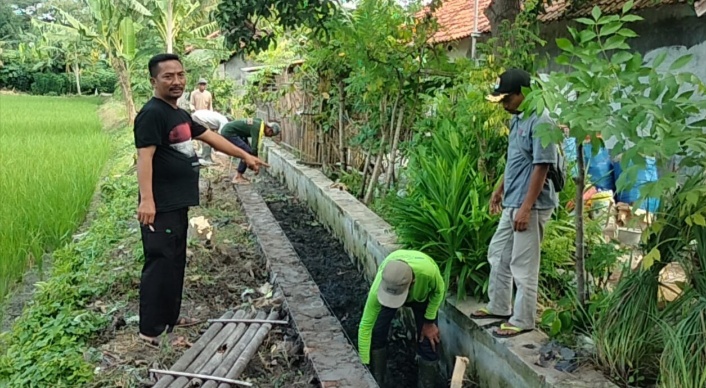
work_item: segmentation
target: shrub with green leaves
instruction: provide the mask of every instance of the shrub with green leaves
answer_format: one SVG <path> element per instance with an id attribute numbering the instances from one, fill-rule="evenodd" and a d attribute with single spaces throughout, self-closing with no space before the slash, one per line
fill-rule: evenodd
<path id="1" fill-rule="evenodd" d="M 683 211 L 690 209 L 690 200 L 684 195 L 704 187 L 704 178 L 702 173 L 687 179 L 683 186 L 666 192 L 660 225 L 646 240 L 645 251 L 656 251 L 664 260 L 657 262 L 647 262 L 652 260 L 647 254 L 642 261 L 642 267 L 625 274 L 599 313 L 595 323 L 593 336 L 596 347 L 598 364 L 612 377 L 622 384 L 647 383 L 657 381 L 661 356 L 663 368 L 667 368 L 673 377 L 679 362 L 680 354 L 691 352 L 699 346 L 699 336 L 683 337 L 679 342 L 679 347 L 672 349 L 674 331 L 664 331 L 665 326 L 676 327 L 681 335 L 695 327 L 680 323 L 684 311 L 698 310 L 698 304 L 691 303 L 693 295 L 690 291 L 662 307 L 658 299 L 659 273 L 666 265 L 668 260 L 672 261 L 692 256 L 688 255 L 690 243 L 694 238 Z M 706 201 L 697 198 L 699 208 L 706 205 Z M 669 387 L 692 386 L 679 384 L 675 385 L 668 384 Z M 689 320 L 698 316 L 691 315 Z M 670 346 L 665 348 L 665 341 Z"/>
<path id="2" fill-rule="evenodd" d="M 29 92 L 34 78 L 35 73 L 31 68 L 31 67 L 24 64 L 11 62 L 6 62 L 0 69 L 0 88 L 13 89 L 20 92 Z"/>
<path id="3" fill-rule="evenodd" d="M 706 120 L 694 121 L 706 107 L 706 100 L 699 96 L 706 88 L 701 80 L 693 74 L 680 70 L 693 58 L 689 54 L 673 61 L 666 72 L 657 71 L 666 59 L 666 52 L 658 56 L 652 64 L 646 64 L 642 55 L 631 50 L 627 40 L 638 35 L 627 24 L 643 19 L 630 13 L 634 1 L 627 1 L 619 14 L 605 15 L 597 6 L 593 8 L 590 18 L 576 18 L 582 29 L 568 28 L 571 38 L 558 38 L 556 42 L 562 53 L 556 57 L 556 64 L 568 67 L 568 71 L 551 73 L 546 80 L 537 79 L 536 84 L 528 94 L 521 108 L 526 111 L 534 110 L 541 115 L 546 108 L 555 122 L 568 126 L 570 136 L 577 141 L 577 158 L 583 161 L 583 143 L 587 136 L 591 138 L 593 149 L 598 149 L 602 139 L 616 141 L 610 153 L 614 157 L 621 156 L 622 173 L 617 183 L 618 190 L 626 190 L 636 183 L 639 170 L 646 168 L 646 157 L 653 157 L 664 174 L 657 181 L 644 184 L 640 189 L 640 197 L 636 206 L 645 198 L 659 198 L 677 184 L 677 173 L 663 168 L 675 158 L 681 158 L 681 166 L 705 166 L 703 152 L 706 148 Z M 577 218 L 576 226 L 579 233 L 576 258 L 578 295 L 581 301 L 586 299 L 583 242 L 584 228 L 582 218 Z M 539 127 L 538 132 L 544 143 L 563 141 L 563 130 Z M 706 208 L 701 208 L 684 217 L 694 223 L 706 226 Z M 645 257 L 644 264 L 648 265 L 660 259 L 660 249 L 653 248 Z M 653 230 L 665 226 L 658 216 Z M 580 194 L 584 189 L 584 182 L 581 178 L 578 187 Z M 698 198 L 699 192 L 692 192 L 692 198 Z M 582 203 L 582 198 L 577 196 L 577 206 Z M 579 176 L 584 174 L 580 163 Z"/>
<path id="4" fill-rule="evenodd" d="M 96 91 L 99 93 L 114 93 L 118 81 L 114 71 L 107 69 L 97 69 L 97 70 L 81 72 L 80 81 L 81 90 L 83 94 L 92 94 Z M 76 93 L 75 74 L 65 74 L 67 90 L 70 93 Z"/>
<path id="5" fill-rule="evenodd" d="M 664 317 L 660 326 L 664 334 L 664 348 L 660 361 L 660 383 L 666 387 L 706 387 L 706 227 L 698 225 L 685 225 L 683 214 L 677 214 L 677 222 L 672 221 L 667 225 L 675 225 L 662 230 L 657 236 L 666 237 L 664 245 L 678 252 L 669 256 L 677 257 L 688 276 L 688 282 L 678 286 L 684 290 L 675 304 L 684 306 L 683 310 L 674 317 Z M 687 193 L 695 187 L 706 187 L 706 178 L 702 169 L 694 176 L 688 179 L 685 183 Z M 698 209 L 706 206 L 706 196 L 701 195 L 694 204 Z M 679 229 L 679 235 L 675 236 L 669 229 Z M 683 206 L 677 206 L 675 210 L 689 210 Z"/>
<path id="6" fill-rule="evenodd" d="M 478 298 L 486 294 L 488 277 L 487 248 L 497 225 L 498 218 L 489 214 L 489 200 L 496 183 L 503 168 L 507 142 L 506 129 L 503 125 L 506 116 L 498 107 L 485 101 L 485 93 L 465 84 L 451 93 L 441 93 L 434 98 L 437 114 L 419 124 L 416 147 L 410 149 L 410 162 L 406 172 L 408 177 L 407 195 L 392 204 L 391 219 L 401 240 L 407 247 L 424 251 L 437 261 L 449 285 L 456 283 L 458 296 L 463 297 L 469 292 Z"/>
<path id="7" fill-rule="evenodd" d="M 39 95 L 47 95 L 52 92 L 56 95 L 61 95 L 67 93 L 67 79 L 62 74 L 50 73 L 36 73 L 34 76 L 34 81 L 31 86 L 31 93 Z"/>

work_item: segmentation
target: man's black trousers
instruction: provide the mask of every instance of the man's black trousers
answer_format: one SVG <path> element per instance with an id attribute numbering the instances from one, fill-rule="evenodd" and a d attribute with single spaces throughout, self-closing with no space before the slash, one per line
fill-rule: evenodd
<path id="1" fill-rule="evenodd" d="M 165 331 L 171 332 L 179 319 L 186 262 L 186 253 L 188 218 L 188 207 L 172 211 L 157 213 L 153 225 L 154 232 L 147 226 L 141 225 L 141 233 L 145 260 L 142 272 L 140 287 L 140 332 L 144 335 L 151 337 L 157 337 Z"/>
<path id="2" fill-rule="evenodd" d="M 248 143 L 246 138 L 244 138 L 237 136 L 227 137 L 229 141 L 237 147 L 252 155 L 257 156 L 257 150 L 253 150 Z M 241 159 L 239 164 L 237 168 L 237 173 L 244 174 L 248 168 L 246 163 Z"/>
<path id="3" fill-rule="evenodd" d="M 410 307 L 414 314 L 416 326 L 417 342 L 417 353 L 424 361 L 435 361 L 439 359 L 439 344 L 436 345 L 437 347 L 436 351 L 433 350 L 430 341 L 426 338 L 421 342 L 419 342 L 423 325 L 427 322 L 424 317 L 428 303 L 413 302 L 405 304 L 406 307 Z M 392 320 L 395 316 L 397 309 L 389 308 L 383 305 L 373 328 L 371 343 L 371 349 L 376 350 L 386 347 L 389 332 Z M 438 325 L 438 316 L 433 322 Z"/>

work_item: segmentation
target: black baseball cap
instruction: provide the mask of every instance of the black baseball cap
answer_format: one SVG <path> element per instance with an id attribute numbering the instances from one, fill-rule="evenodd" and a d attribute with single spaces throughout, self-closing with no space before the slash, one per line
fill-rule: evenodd
<path id="1" fill-rule="evenodd" d="M 501 74 L 497 81 L 493 93 L 485 98 L 492 102 L 500 102 L 506 96 L 510 94 L 516 94 L 521 93 L 523 87 L 529 87 L 531 77 L 529 73 L 520 69 L 510 69 Z"/>

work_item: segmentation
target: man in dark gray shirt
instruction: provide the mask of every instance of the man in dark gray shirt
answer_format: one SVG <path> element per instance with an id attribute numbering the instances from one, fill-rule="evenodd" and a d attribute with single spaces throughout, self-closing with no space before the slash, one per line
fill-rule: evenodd
<path id="1" fill-rule="evenodd" d="M 530 86 L 530 74 L 522 70 L 512 69 L 502 74 L 492 95 L 487 97 L 490 101 L 502 103 L 505 110 L 512 114 L 506 165 L 503 180 L 492 196 L 490 206 L 491 213 L 501 213 L 501 218 L 488 250 L 488 260 L 491 266 L 488 306 L 472 313 L 472 318 L 508 318 L 493 335 L 500 337 L 510 337 L 535 329 L 537 291 L 540 260 L 540 250 L 545 225 L 559 203 L 552 181 L 547 177 L 550 166 L 557 163 L 558 154 L 555 143 L 544 147 L 536 133 L 537 127 L 543 123 L 554 123 L 547 115 L 537 116 L 534 112 L 526 114 L 517 110 L 524 99 L 521 88 Z M 512 300 L 513 279 L 517 287 L 517 291 L 513 311 Z"/>

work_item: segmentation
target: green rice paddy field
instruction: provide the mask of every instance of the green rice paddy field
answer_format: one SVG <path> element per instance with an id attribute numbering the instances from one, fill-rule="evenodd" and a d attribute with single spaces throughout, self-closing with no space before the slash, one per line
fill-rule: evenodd
<path id="1" fill-rule="evenodd" d="M 84 218 L 104 165 L 110 155 L 111 147 L 108 137 L 102 130 L 97 111 L 100 101 L 95 98 L 40 97 L 19 95 L 0 95 L 0 303 L 11 287 L 31 265 L 41 265 L 42 256 L 69 239 Z"/>

